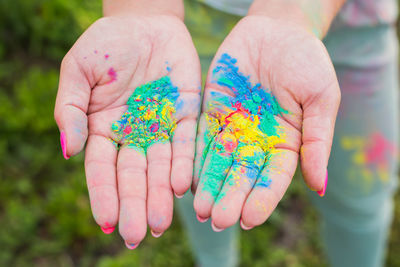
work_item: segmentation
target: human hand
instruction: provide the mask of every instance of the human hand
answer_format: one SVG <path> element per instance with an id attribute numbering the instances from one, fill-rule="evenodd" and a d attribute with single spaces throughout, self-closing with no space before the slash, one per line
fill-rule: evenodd
<path id="1" fill-rule="evenodd" d="M 301 166 L 305 181 L 310 188 L 323 196 L 327 180 L 327 167 L 333 135 L 335 120 L 340 100 L 340 92 L 334 69 L 327 52 L 321 41 L 302 28 L 298 27 L 294 24 L 264 16 L 247 16 L 239 22 L 222 44 L 211 66 L 206 84 L 202 113 L 200 118 L 195 166 L 195 175 L 192 189 L 195 193 L 194 207 L 200 221 L 204 221 L 211 216 L 214 230 L 219 231 L 233 225 L 240 218 L 242 229 L 248 229 L 261 224 L 268 218 L 281 199 L 290 183 L 296 169 L 299 153 L 301 157 Z"/>
<path id="2" fill-rule="evenodd" d="M 59 87 L 54 114 L 61 133 L 61 141 L 64 155 L 66 159 L 80 152 L 86 143 L 85 164 L 87 182 L 93 216 L 105 233 L 111 233 L 119 222 L 119 232 L 129 248 L 136 248 L 145 236 L 148 224 L 154 236 L 159 237 L 170 225 L 173 213 L 173 192 L 178 196 L 183 195 L 191 185 L 194 153 L 194 143 L 200 99 L 200 66 L 198 57 L 187 29 L 178 17 L 170 15 L 125 15 L 105 17 L 95 22 L 77 41 L 62 61 Z M 170 79 L 164 77 L 164 85 L 158 85 L 164 90 L 161 96 L 153 92 L 142 100 L 143 107 L 131 106 L 141 110 L 140 117 L 147 111 L 149 116 L 139 122 L 123 125 L 122 120 L 129 119 L 128 113 L 121 117 L 128 108 L 127 101 L 138 86 L 158 79 L 167 75 Z M 148 92 L 149 88 L 142 87 L 142 97 Z M 156 127 L 145 126 L 151 120 Z M 130 126 L 141 128 L 127 130 Z M 147 149 L 146 142 L 152 144 Z"/>

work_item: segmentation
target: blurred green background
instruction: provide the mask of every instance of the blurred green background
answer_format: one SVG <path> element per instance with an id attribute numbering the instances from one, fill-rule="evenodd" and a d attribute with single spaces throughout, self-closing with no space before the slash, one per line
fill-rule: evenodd
<path id="1" fill-rule="evenodd" d="M 139 248 L 133 251 L 127 250 L 118 234 L 104 235 L 92 219 L 83 170 L 83 153 L 67 161 L 63 159 L 59 144 L 59 133 L 53 118 L 53 111 L 58 82 L 59 65 L 64 55 L 83 31 L 95 20 L 101 16 L 101 1 L 97 0 L 17 0 L 0 0 L 0 229 L 0 266 L 192 266 L 194 262 L 186 236 L 176 214 L 172 227 L 159 240 L 148 235 Z M 277 210 L 266 224 L 248 232 L 242 232 L 240 244 L 242 256 L 241 266 L 326 266 L 317 229 L 317 216 L 309 204 L 301 181 L 295 181 Z M 400 229 L 398 224 L 391 231 L 387 266 L 400 266 Z M 397 194 L 396 221 L 400 220 L 400 198 Z"/>

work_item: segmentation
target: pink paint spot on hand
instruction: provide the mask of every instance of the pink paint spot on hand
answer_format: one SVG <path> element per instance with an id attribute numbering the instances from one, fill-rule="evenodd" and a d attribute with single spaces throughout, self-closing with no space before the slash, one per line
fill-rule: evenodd
<path id="1" fill-rule="evenodd" d="M 155 132 L 159 130 L 159 124 L 157 123 L 153 123 L 150 127 L 150 131 L 153 132 Z"/>
<path id="2" fill-rule="evenodd" d="M 132 129 L 131 126 L 127 126 L 123 131 L 126 135 L 127 134 L 131 133 Z"/>
<path id="3" fill-rule="evenodd" d="M 109 84 L 117 80 L 117 74 L 113 68 L 111 67 L 108 71 L 108 73 L 107 73 L 110 78 L 110 81 L 106 84 Z"/>

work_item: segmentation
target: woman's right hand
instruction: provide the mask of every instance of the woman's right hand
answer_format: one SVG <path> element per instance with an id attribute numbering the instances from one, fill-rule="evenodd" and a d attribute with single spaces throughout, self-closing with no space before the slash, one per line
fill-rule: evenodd
<path id="1" fill-rule="evenodd" d="M 170 226 L 173 213 L 173 193 L 179 196 L 184 194 L 191 185 L 193 164 L 195 135 L 200 102 L 201 77 L 199 60 L 190 36 L 181 18 L 171 15 L 122 14 L 99 19 L 80 37 L 65 57 L 61 66 L 60 80 L 54 115 L 60 131 L 64 157 L 68 159 L 81 151 L 86 143 L 85 164 L 87 183 L 93 215 L 98 225 L 107 233 L 111 233 L 118 223 L 120 233 L 129 248 L 135 248 L 144 239 L 148 224 L 153 235 L 158 237 Z M 178 87 L 179 96 L 175 104 L 180 103 L 175 116 L 177 126 L 171 141 L 152 145 L 144 154 L 128 147 L 120 140 L 121 149 L 117 150 L 110 139 L 116 139 L 111 129 L 112 123 L 119 119 L 127 108 L 126 104 L 134 89 L 140 85 L 160 78 L 165 75 L 169 76 L 173 84 Z"/>

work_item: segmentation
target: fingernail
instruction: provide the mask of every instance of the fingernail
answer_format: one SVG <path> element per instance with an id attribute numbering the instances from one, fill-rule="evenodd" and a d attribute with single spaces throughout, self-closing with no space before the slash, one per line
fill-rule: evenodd
<path id="1" fill-rule="evenodd" d="M 114 231 L 115 227 L 109 227 L 107 228 L 101 227 L 101 230 L 106 234 L 110 234 Z"/>
<path id="2" fill-rule="evenodd" d="M 61 130 L 60 137 L 60 141 L 63 155 L 66 160 L 70 159 L 69 158 L 69 157 L 66 152 L 66 137 L 64 132 L 62 131 Z"/>
<path id="3" fill-rule="evenodd" d="M 204 222 L 208 221 L 209 218 L 203 218 L 196 214 L 196 216 L 197 220 L 201 223 L 206 223 Z"/>
<path id="4" fill-rule="evenodd" d="M 246 226 L 243 222 L 244 221 L 240 220 L 240 225 L 243 230 L 249 230 L 253 228 L 253 227 Z"/>
<path id="5" fill-rule="evenodd" d="M 135 244 L 136 243 L 127 243 L 125 240 L 125 244 L 127 248 L 131 250 L 135 249 L 139 246 L 140 242 Z"/>
<path id="6" fill-rule="evenodd" d="M 322 190 L 318 191 L 317 192 L 320 197 L 323 197 L 325 194 L 328 181 L 328 170 L 326 173 L 325 183 L 324 186 Z"/>
<path id="7" fill-rule="evenodd" d="M 225 229 L 221 229 L 215 226 L 213 222 L 211 222 L 211 226 L 214 232 L 220 232 L 224 230 Z"/>
<path id="8" fill-rule="evenodd" d="M 179 195 L 174 192 L 175 197 L 179 199 L 183 198 L 184 194 L 180 195 Z"/>
<path id="9" fill-rule="evenodd" d="M 159 232 L 161 233 L 155 232 L 151 229 L 151 235 L 156 238 L 158 238 L 165 232 Z"/>

